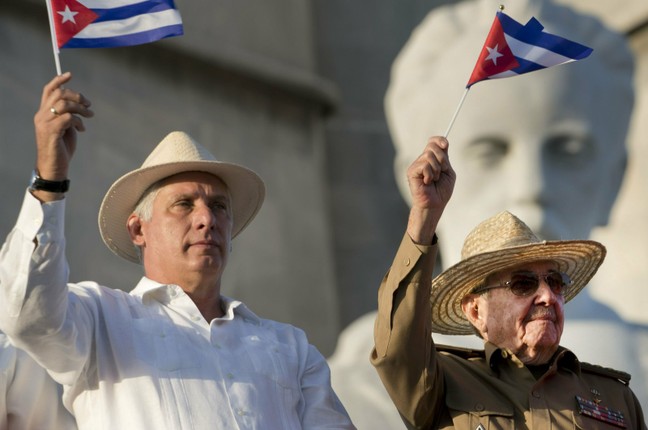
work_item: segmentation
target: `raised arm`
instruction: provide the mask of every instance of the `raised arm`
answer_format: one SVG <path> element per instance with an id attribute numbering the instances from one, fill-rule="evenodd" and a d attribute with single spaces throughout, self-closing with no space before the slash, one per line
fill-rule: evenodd
<path id="1" fill-rule="evenodd" d="M 442 377 L 436 363 L 434 347 L 431 336 L 430 311 L 430 289 L 437 248 L 434 243 L 436 227 L 454 189 L 455 175 L 448 157 L 448 141 L 440 137 L 432 137 L 423 152 L 410 166 L 407 173 L 412 202 L 406 233 L 392 265 L 381 284 L 378 296 L 378 312 L 374 333 L 375 347 L 372 353 L 371 360 L 392 400 L 403 417 L 409 424 L 423 427 L 431 424 L 442 404 L 443 392 Z"/>
<path id="2" fill-rule="evenodd" d="M 51 370 L 64 372 L 81 369 L 87 350 L 74 352 L 74 348 L 81 348 L 81 337 L 72 324 L 67 324 L 68 313 L 68 266 L 65 258 L 64 207 L 63 193 L 43 190 L 30 190 L 25 196 L 16 225 L 9 234 L 0 251 L 0 327 L 11 339 L 14 344 L 27 351 Z M 81 117 L 91 117 L 90 102 L 78 92 L 62 87 L 72 79 L 70 73 L 55 77 L 44 87 L 39 108 L 34 118 L 37 150 L 36 170 L 42 179 L 56 182 L 67 179 L 68 170 L 77 141 L 77 132 L 85 130 Z M 91 335 L 92 325 L 87 323 L 88 317 L 76 306 L 82 320 L 77 327 L 82 327 L 87 339 Z"/>
<path id="3" fill-rule="evenodd" d="M 37 172 L 42 179 L 49 181 L 62 181 L 68 179 L 68 172 L 70 163 L 76 148 L 77 140 L 77 132 L 86 130 L 81 117 L 90 117 L 94 115 L 90 107 L 91 102 L 80 93 L 63 86 L 71 80 L 71 76 L 69 72 L 53 78 L 43 89 L 39 108 L 34 117 L 37 157 L 35 167 Z M 63 194 L 39 190 L 35 190 L 31 193 L 43 202 L 63 199 Z"/>

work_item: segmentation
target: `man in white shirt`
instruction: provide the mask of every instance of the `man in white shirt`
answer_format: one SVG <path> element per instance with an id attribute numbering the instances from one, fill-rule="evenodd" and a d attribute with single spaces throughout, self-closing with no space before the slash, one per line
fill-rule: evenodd
<path id="1" fill-rule="evenodd" d="M 87 98 L 65 86 L 71 78 L 69 72 L 57 77 L 44 87 L 40 108 L 35 116 L 37 157 L 35 177 L 26 195 L 16 226 L 9 235 L 0 255 L 0 308 L 0 327 L 22 348 L 38 359 L 64 387 L 63 403 L 73 412 L 80 429 L 313 429 L 324 428 L 351 429 L 355 428 L 331 387 L 329 369 L 322 355 L 309 343 L 303 331 L 289 325 L 259 318 L 242 303 L 220 295 L 221 279 L 229 257 L 232 238 L 242 231 L 259 211 L 265 194 L 264 182 L 250 169 L 220 161 L 185 133 L 171 132 L 154 150 L 139 168 L 119 178 L 107 192 L 99 212 L 99 228 L 105 243 L 117 255 L 143 265 L 145 275 L 129 294 L 90 282 L 68 283 L 68 266 L 65 258 L 64 217 L 64 194 L 68 187 L 67 172 L 75 149 L 77 132 L 85 130 L 82 119 L 94 116 Z"/>
<path id="2" fill-rule="evenodd" d="M 15 348 L 4 334 L 0 333 L 0 430 L 72 430 L 76 428 L 73 418 L 61 403 L 61 387 L 55 383 L 42 367 L 41 367 L 23 351 Z"/>

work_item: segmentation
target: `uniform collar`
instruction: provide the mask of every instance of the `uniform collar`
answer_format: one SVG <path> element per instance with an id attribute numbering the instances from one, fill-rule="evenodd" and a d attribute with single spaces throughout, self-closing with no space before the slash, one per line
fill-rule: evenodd
<path id="1" fill-rule="evenodd" d="M 489 367 L 495 371 L 501 364 L 507 360 L 511 360 L 519 366 L 522 362 L 512 352 L 507 349 L 501 348 L 489 342 L 485 342 L 484 347 L 485 353 L 485 357 Z M 564 368 L 572 371 L 575 373 L 580 374 L 581 368 L 579 360 L 573 352 L 566 348 L 559 346 L 558 349 L 550 361 L 550 370 L 556 371 L 560 368 Z"/>

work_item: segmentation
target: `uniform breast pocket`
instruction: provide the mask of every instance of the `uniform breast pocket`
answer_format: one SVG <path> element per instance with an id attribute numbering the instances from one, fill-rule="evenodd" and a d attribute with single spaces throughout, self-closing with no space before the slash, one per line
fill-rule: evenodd
<path id="1" fill-rule="evenodd" d="M 191 360 L 185 359 L 182 354 L 184 350 L 185 357 L 190 356 L 189 346 L 184 338 L 176 334 L 177 328 L 172 323 L 164 320 L 152 318 L 142 318 L 140 319 L 133 319 L 133 348 L 138 359 L 146 363 L 163 371 L 171 371 L 191 367 Z"/>
<path id="2" fill-rule="evenodd" d="M 256 373 L 273 381 L 283 388 L 292 388 L 299 387 L 299 366 L 296 351 L 287 345 L 274 342 L 263 341 L 256 335 L 243 337 L 246 350 Z"/>
<path id="3" fill-rule="evenodd" d="M 476 398 L 471 395 L 462 395 L 461 392 L 453 391 L 446 396 L 446 402 L 455 428 L 476 429 L 490 430 L 493 429 L 515 429 L 515 423 L 513 407 L 505 401 L 500 401 L 485 392 L 483 397 Z"/>
<path id="4" fill-rule="evenodd" d="M 464 411 L 450 410 L 450 414 L 455 428 L 476 429 L 486 430 L 495 429 L 501 429 L 514 430 L 515 426 L 513 414 L 507 415 L 509 414 L 496 413 L 488 411 L 482 412 L 477 414 L 473 412 Z"/>

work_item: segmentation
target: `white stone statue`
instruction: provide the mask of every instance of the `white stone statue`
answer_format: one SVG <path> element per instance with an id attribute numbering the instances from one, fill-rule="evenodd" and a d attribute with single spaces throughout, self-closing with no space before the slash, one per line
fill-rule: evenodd
<path id="1" fill-rule="evenodd" d="M 577 13 L 546 0 L 517 0 L 506 5 L 505 13 L 524 24 L 533 15 L 545 26 L 545 30 L 594 48 L 593 54 L 585 60 L 511 78 L 481 82 L 472 87 L 449 136 L 451 158 L 457 177 L 454 193 L 437 230 L 443 269 L 457 263 L 465 236 L 480 222 L 506 208 L 546 239 L 580 239 L 589 237 L 594 229 L 606 225 L 621 185 L 627 161 L 626 138 L 634 100 L 632 55 L 624 37 L 604 27 L 599 20 Z M 409 196 L 405 172 L 410 163 L 419 155 L 429 136 L 443 134 L 461 97 L 499 5 L 493 0 L 471 0 L 433 10 L 415 30 L 393 65 L 392 76 L 385 100 L 386 115 L 396 150 L 395 175 L 403 196 Z M 561 344 L 573 350 L 581 359 L 627 371 L 633 375 L 631 386 L 647 409 L 648 387 L 641 360 L 648 361 L 648 357 L 641 357 L 636 337 L 648 335 L 647 327 L 629 324 L 602 300 L 595 300 L 586 288 L 566 309 L 565 330 Z M 376 375 L 372 375 L 372 384 L 353 384 L 358 375 L 366 375 L 371 367 L 367 359 L 372 345 L 373 317 L 369 315 L 361 318 L 347 330 L 353 334 L 353 342 L 345 330 L 330 361 L 334 386 L 358 428 L 399 428 L 391 424 L 399 415 L 383 405 L 387 397 Z M 481 341 L 473 336 L 443 336 L 434 334 L 435 342 L 481 348 Z M 375 412 L 368 403 L 377 395 L 374 390 L 380 391 L 381 401 L 373 402 Z M 350 344 L 355 345 L 355 365 L 353 359 Z"/>

